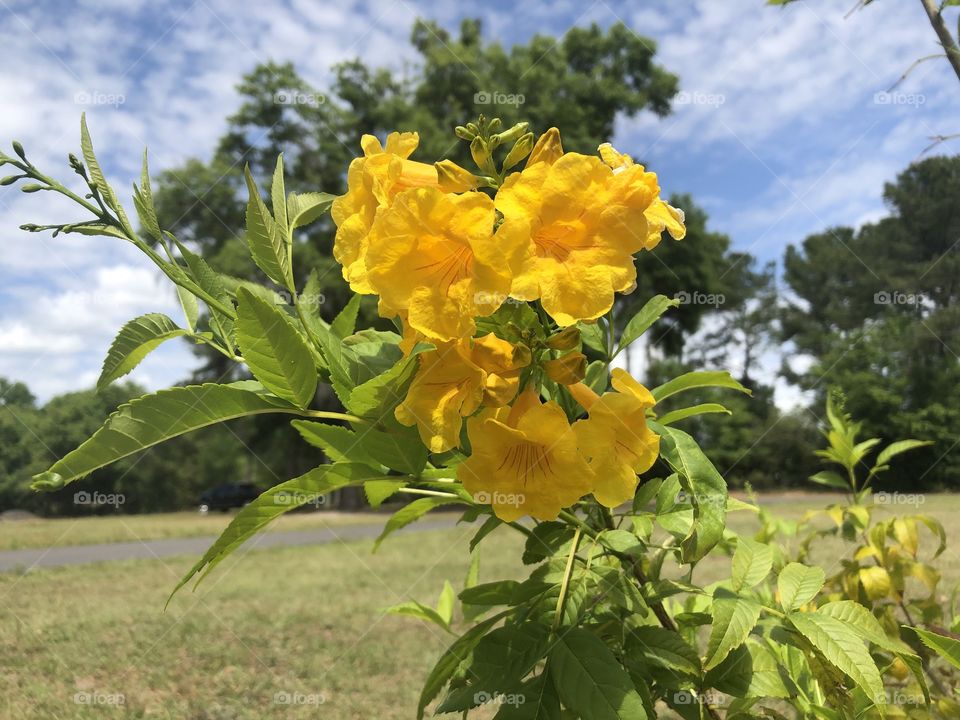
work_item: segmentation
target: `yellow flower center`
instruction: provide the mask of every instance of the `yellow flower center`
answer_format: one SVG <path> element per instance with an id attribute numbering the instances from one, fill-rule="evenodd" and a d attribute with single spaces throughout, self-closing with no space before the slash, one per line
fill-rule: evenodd
<path id="1" fill-rule="evenodd" d="M 421 247 L 426 248 L 427 262 L 414 268 L 415 271 L 424 273 L 425 278 L 430 280 L 443 290 L 444 294 L 449 296 L 451 285 L 472 275 L 474 256 L 472 249 L 467 245 L 448 237 L 429 236 Z"/>
<path id="2" fill-rule="evenodd" d="M 558 221 L 547 224 L 542 224 L 539 229 L 534 233 L 533 238 L 537 253 L 541 257 L 551 257 L 562 263 L 568 258 L 572 251 L 581 246 L 579 242 L 585 235 L 585 228 L 582 222 L 578 219 L 573 221 Z"/>
<path id="3" fill-rule="evenodd" d="M 506 453 L 498 469 L 512 471 L 525 487 L 529 479 L 538 473 L 542 474 L 545 478 L 553 474 L 550 462 L 548 449 L 538 443 L 523 441 L 511 447 Z"/>

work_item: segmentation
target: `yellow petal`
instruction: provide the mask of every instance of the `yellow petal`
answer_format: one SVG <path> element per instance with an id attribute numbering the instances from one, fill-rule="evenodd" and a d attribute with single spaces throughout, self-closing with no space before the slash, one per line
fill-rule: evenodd
<path id="1" fill-rule="evenodd" d="M 543 162 L 549 165 L 558 159 L 563 155 L 563 150 L 561 141 L 560 132 L 556 127 L 551 127 L 538 138 L 533 148 L 527 161 L 527 167 Z"/>

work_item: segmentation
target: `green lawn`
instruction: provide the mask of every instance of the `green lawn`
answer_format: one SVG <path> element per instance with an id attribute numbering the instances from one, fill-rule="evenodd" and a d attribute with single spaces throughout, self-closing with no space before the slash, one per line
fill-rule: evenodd
<path id="1" fill-rule="evenodd" d="M 233 513 L 214 512 L 206 514 L 192 511 L 146 515 L 113 515 L 50 519 L 38 518 L 0 522 L 0 551 L 28 548 L 45 548 L 100 543 L 217 535 L 225 528 L 233 517 Z M 357 523 L 377 523 L 383 521 L 384 515 L 375 513 L 345 513 L 324 511 L 320 512 L 290 514 L 283 516 L 270 526 L 270 531 L 299 530 Z"/>
<path id="2" fill-rule="evenodd" d="M 467 542 L 474 527 L 394 536 L 373 556 L 370 541 L 255 552 L 226 560 L 195 594 L 184 592 L 162 613 L 168 592 L 196 558 L 106 563 L 0 575 L 0 718 L 194 718 L 202 720 L 240 720 L 276 717 L 320 717 L 330 720 L 407 720 L 413 716 L 422 679 L 451 638 L 440 630 L 411 619 L 382 615 L 382 607 L 410 598 L 433 604 L 445 578 L 460 588 L 467 564 Z M 519 575 L 520 536 L 503 527 L 484 541 L 481 576 L 484 581 Z M 928 496 L 921 510 L 936 516 L 946 523 L 953 548 L 960 547 L 959 496 Z M 812 505 L 809 496 L 770 499 L 771 507 L 782 516 L 798 518 Z M 720 557 L 696 569 L 700 583 L 725 574 L 730 560 Z M 941 566 L 947 583 L 960 580 L 958 557 L 948 549 Z M 823 544 L 818 553 L 828 568 L 839 559 L 842 546 Z M 731 515 L 731 526 L 740 531 L 754 527 L 750 512 Z M 77 704 L 92 697 L 106 703 L 123 695 L 123 706 Z M 493 715 L 479 712 L 470 716 L 482 720 Z M 310 516 L 295 516 L 293 522 L 309 521 Z M 302 704 L 283 704 L 291 696 Z"/>

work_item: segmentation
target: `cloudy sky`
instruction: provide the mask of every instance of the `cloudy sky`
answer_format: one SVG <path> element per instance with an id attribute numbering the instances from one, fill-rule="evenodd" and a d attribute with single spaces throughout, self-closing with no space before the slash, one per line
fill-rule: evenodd
<path id="1" fill-rule="evenodd" d="M 884 93 L 915 60 L 939 50 L 919 3 L 882 0 L 844 20 L 854 0 L 806 0 L 784 9 L 764 7 L 763 0 L 727 0 L 723 2 L 532 0 L 522 4 L 497 0 L 479 4 L 487 37 L 507 45 L 526 41 L 535 31 L 560 36 L 572 26 L 621 21 L 659 44 L 658 61 L 680 76 L 682 92 L 670 118 L 643 115 L 620 121 L 614 140 L 620 148 L 646 159 L 668 191 L 690 192 L 710 213 L 712 226 L 761 259 L 779 259 L 785 246 L 830 225 L 863 223 L 883 216 L 882 186 L 926 148 L 929 136 L 957 132 L 958 88 L 944 59 L 923 63 L 891 94 Z M 154 172 L 192 156 L 207 157 L 237 102 L 233 89 L 240 75 L 264 60 L 292 60 L 308 79 L 322 88 L 334 63 L 358 56 L 373 65 L 395 66 L 416 61 L 406 39 L 415 17 L 430 17 L 453 29 L 463 15 L 462 2 L 383 0 L 364 2 L 181 0 L 159 3 L 136 0 L 0 0 L 0 44 L 5 50 L 0 76 L 0 143 L 21 139 L 35 163 L 66 179 L 65 156 L 78 148 L 78 116 L 85 110 L 101 160 L 116 188 L 127 188 L 138 173 L 141 148 L 149 145 Z M 135 250 L 109 238 L 55 238 L 18 231 L 19 224 L 80 219 L 70 207 L 44 194 L 27 195 L 0 187 L 0 375 L 26 382 L 40 398 L 91 385 L 115 331 L 127 320 L 150 310 L 179 316 L 172 293 Z M 132 377 L 152 388 L 185 378 L 194 365 L 188 347 L 173 342 L 145 362 Z"/>

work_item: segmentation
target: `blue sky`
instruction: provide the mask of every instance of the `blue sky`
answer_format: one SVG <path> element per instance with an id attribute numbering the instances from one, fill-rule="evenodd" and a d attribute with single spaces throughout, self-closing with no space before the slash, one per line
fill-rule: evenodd
<path id="1" fill-rule="evenodd" d="M 919 3 L 882 0 L 844 20 L 852 1 L 807 0 L 783 9 L 766 7 L 761 0 L 678 2 L 532 0 L 525 3 L 487 2 L 467 12 L 483 16 L 486 36 L 509 46 L 538 32 L 560 36 L 574 25 L 623 23 L 658 43 L 658 61 L 680 77 L 682 92 L 671 116 L 662 120 L 648 114 L 619 119 L 614 143 L 656 169 L 666 191 L 688 192 L 710 212 L 711 225 L 763 260 L 780 258 L 786 245 L 832 225 L 865 223 L 883 216 L 882 187 L 929 145 L 928 136 L 958 132 L 960 91 L 944 59 L 920 64 L 892 95 L 884 93 L 916 59 L 939 50 Z M 184 0 L 156 4 L 140 0 L 0 0 L 0 44 L 5 50 L 0 75 L 0 142 L 21 139 L 37 165 L 66 178 L 64 157 L 78 147 L 79 114 L 86 111 L 100 158 L 116 188 L 127 188 L 138 173 L 141 147 L 149 145 L 154 172 L 194 156 L 207 157 L 237 102 L 233 89 L 241 74 L 268 59 L 291 60 L 310 81 L 323 88 L 332 64 L 358 55 L 370 64 L 402 68 L 417 60 L 407 41 L 413 19 L 427 16 L 454 30 L 465 11 L 465 3 L 398 0 L 359 2 Z M 172 292 L 135 250 L 107 238 L 30 236 L 16 229 L 22 223 L 80 219 L 69 206 L 48 197 L 0 189 L 0 375 L 27 382 L 41 398 L 92 385 L 113 335 L 124 321 L 151 310 L 179 317 Z M 132 377 L 153 389 L 186 377 L 194 365 L 188 347 L 174 342 L 144 363 Z"/>

